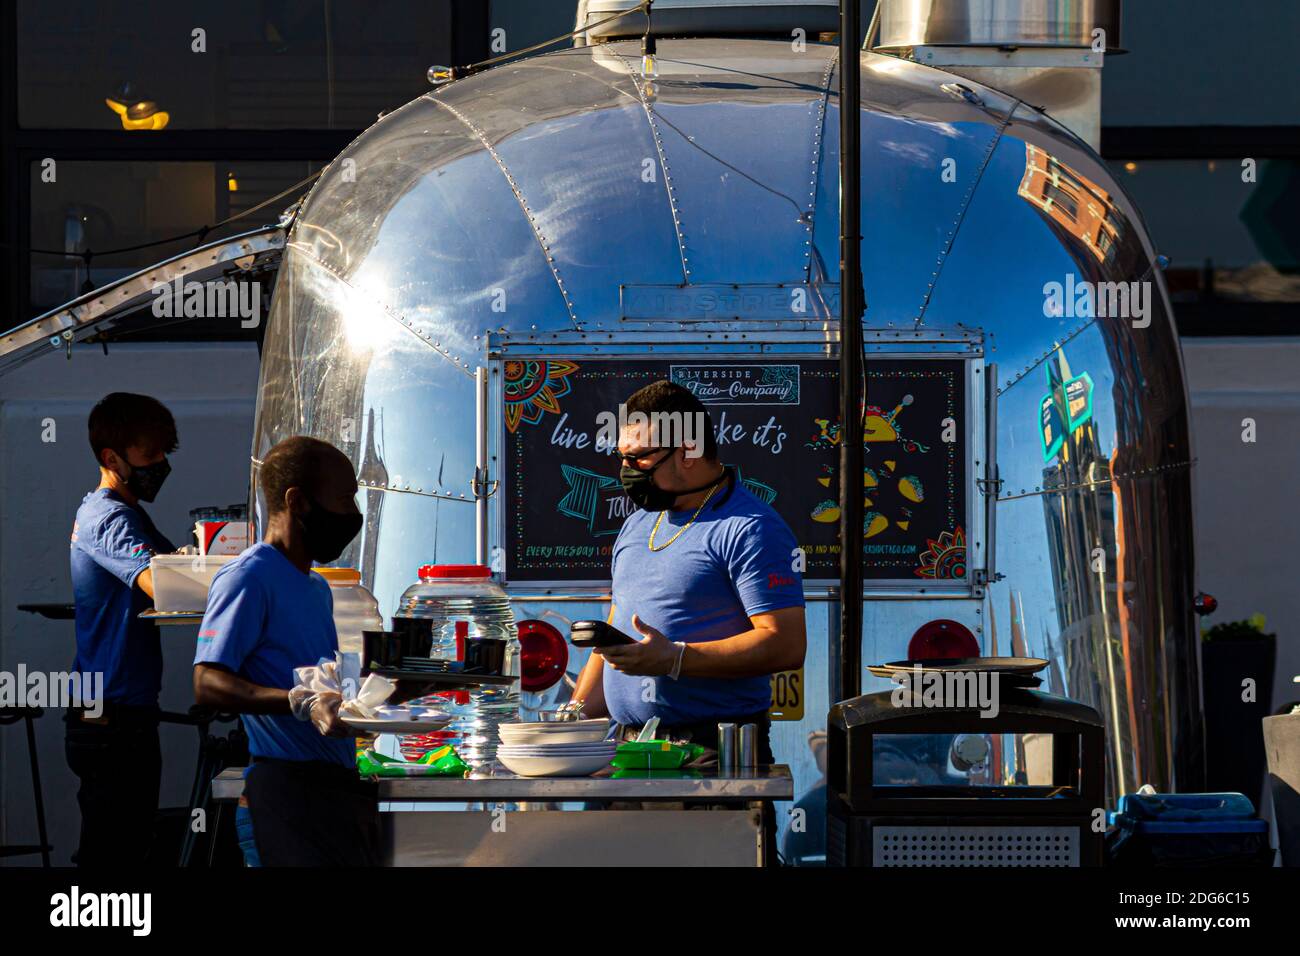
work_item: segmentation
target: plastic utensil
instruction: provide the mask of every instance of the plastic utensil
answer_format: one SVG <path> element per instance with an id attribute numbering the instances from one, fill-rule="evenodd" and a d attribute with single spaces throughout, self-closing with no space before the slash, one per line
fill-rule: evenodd
<path id="1" fill-rule="evenodd" d="M 651 718 L 643 727 L 636 739 L 636 742 L 646 742 L 654 739 L 654 734 L 660 722 L 660 717 L 656 715 Z"/>

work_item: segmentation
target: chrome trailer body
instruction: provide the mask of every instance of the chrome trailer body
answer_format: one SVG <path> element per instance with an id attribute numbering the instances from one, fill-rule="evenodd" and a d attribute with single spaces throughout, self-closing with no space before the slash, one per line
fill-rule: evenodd
<path id="1" fill-rule="evenodd" d="M 838 79 L 833 46 L 738 39 L 664 40 L 659 41 L 659 77 L 650 85 L 640 75 L 638 43 L 616 42 L 537 56 L 450 84 L 387 114 L 336 158 L 307 197 L 288 236 L 264 345 L 253 459 L 287 436 L 304 432 L 332 441 L 353 457 L 363 485 L 365 531 L 338 563 L 359 567 L 388 616 L 422 563 L 490 560 L 502 537 L 491 494 L 508 491 L 511 475 L 501 473 L 492 370 L 520 343 L 571 355 L 646 354 L 675 341 L 710 355 L 753 354 L 798 341 L 834 354 L 837 299 L 810 318 L 756 319 L 712 314 L 696 296 L 719 286 L 803 288 L 819 296 L 838 284 Z M 1197 787 L 1201 752 L 1193 593 L 1188 405 L 1168 297 L 1139 213 L 1093 151 L 1048 116 L 1002 93 L 910 61 L 862 53 L 863 262 L 868 342 L 940 341 L 974 333 L 997 387 L 986 447 L 996 448 L 996 473 L 979 486 L 989 504 L 993 575 L 979 586 L 948 593 L 876 592 L 864 601 L 863 661 L 902 659 L 913 631 L 934 618 L 958 619 L 977 635 L 984 653 L 1040 655 L 1051 662 L 1044 688 L 1097 707 L 1108 724 L 1108 792 Z M 773 725 L 775 756 L 793 768 L 798 795 L 817 784 L 816 738 L 828 711 L 828 643 L 839 616 L 835 590 L 810 588 L 805 718 Z M 578 619 L 606 613 L 604 592 L 557 587 L 513 590 L 518 618 Z M 1044 307 L 1051 281 L 1072 292 L 1086 283 L 1145 283 L 1146 315 L 1104 314 L 1073 298 Z M 1091 378 L 1091 417 L 1066 434 L 1043 431 L 1049 400 L 1082 370 Z M 628 306 L 626 290 L 650 286 L 686 294 L 689 314 L 649 314 Z M 863 691 L 887 686 L 864 674 Z M 562 683 L 544 697 L 568 696 Z"/>

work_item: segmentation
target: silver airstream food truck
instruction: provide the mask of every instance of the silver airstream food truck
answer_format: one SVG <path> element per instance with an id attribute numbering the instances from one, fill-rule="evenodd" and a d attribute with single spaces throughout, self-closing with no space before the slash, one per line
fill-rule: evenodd
<path id="1" fill-rule="evenodd" d="M 593 446 L 596 418 L 645 382 L 667 377 L 696 389 L 713 413 L 723 459 L 789 522 L 805 554 L 809 644 L 803 669 L 774 678 L 772 749 L 793 771 L 798 797 L 818 787 L 838 624 L 839 77 L 834 3 L 751 3 L 742 7 L 661 0 L 653 6 L 658 62 L 643 68 L 643 13 L 602 24 L 565 50 L 511 62 L 442 86 L 384 116 L 338 156 L 282 225 L 225 241 L 132 278 L 141 288 L 172 275 L 279 269 L 264 342 L 252 459 L 293 433 L 318 435 L 348 452 L 361 478 L 365 529 L 339 563 L 358 568 L 388 616 L 422 564 L 481 561 L 497 571 L 527 632 L 567 636 L 567 622 L 608 613 L 608 554 L 625 508 L 614 461 Z M 1045 689 L 1092 706 L 1105 718 L 1108 793 L 1198 785 L 1200 727 L 1194 638 L 1189 425 L 1179 346 L 1157 257 L 1137 210 L 1091 147 L 1029 99 L 926 64 L 939 54 L 1023 45 L 1032 78 L 1060 81 L 1076 68 L 1086 97 L 1099 82 L 1089 47 L 1098 18 L 1118 38 L 1118 4 L 949 3 L 883 4 L 879 53 L 863 52 L 860 113 L 866 387 L 862 662 L 915 658 L 936 632 L 994 654 L 1047 658 Z M 100 291 L 7 336 L 10 354 L 78 338 L 122 301 Z M 565 701 L 586 653 L 570 647 L 565 679 L 524 674 L 527 707 Z M 579 7 L 579 27 L 637 3 L 592 0 Z M 992 774 L 1010 778 L 1024 753 L 1008 747 Z M 863 690 L 889 686 L 864 674 Z"/>

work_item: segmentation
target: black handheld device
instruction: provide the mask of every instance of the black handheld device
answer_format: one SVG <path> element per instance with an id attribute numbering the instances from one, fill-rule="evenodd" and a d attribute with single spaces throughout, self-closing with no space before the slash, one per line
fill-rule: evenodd
<path id="1" fill-rule="evenodd" d="M 576 647 L 607 647 L 637 643 L 634 639 L 604 621 L 598 620 L 575 621 L 571 627 L 571 642 Z"/>

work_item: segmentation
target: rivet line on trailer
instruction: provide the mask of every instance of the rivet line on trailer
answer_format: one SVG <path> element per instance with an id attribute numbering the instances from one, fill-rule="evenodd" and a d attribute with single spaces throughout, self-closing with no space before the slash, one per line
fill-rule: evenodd
<path id="1" fill-rule="evenodd" d="M 623 54 L 611 47 L 611 51 L 622 61 L 637 91 L 638 97 L 645 112 L 664 177 L 665 186 L 678 245 L 684 284 L 689 284 L 691 274 L 685 236 L 682 230 L 682 219 L 672 178 L 671 172 L 664 149 L 661 134 L 652 108 L 633 66 Z"/>
<path id="2" fill-rule="evenodd" d="M 551 251 L 551 242 L 547 240 L 518 183 L 500 155 L 484 131 L 458 110 L 443 99 L 435 97 L 431 100 L 446 109 L 474 134 L 488 152 L 502 173 L 521 208 L 539 246 L 560 292 L 575 330 L 581 328 L 572 300 L 561 276 L 554 256 Z"/>

